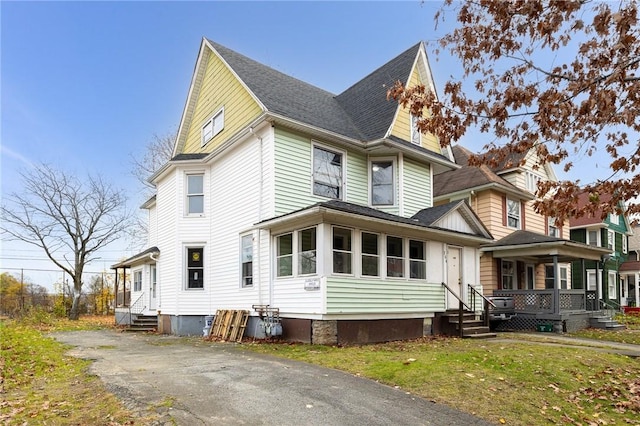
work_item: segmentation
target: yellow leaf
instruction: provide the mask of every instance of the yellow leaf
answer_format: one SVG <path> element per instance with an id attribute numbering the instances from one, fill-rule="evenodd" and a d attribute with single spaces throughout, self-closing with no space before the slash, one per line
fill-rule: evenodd
<path id="1" fill-rule="evenodd" d="M 504 418 L 500 418 L 499 421 L 501 424 L 506 424 L 506 420 Z"/>

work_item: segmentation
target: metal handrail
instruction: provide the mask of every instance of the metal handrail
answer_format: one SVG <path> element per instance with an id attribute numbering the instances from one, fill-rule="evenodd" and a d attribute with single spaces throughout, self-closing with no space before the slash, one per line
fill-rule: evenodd
<path id="1" fill-rule="evenodd" d="M 448 285 L 443 282 L 442 281 L 442 286 L 446 288 L 455 298 L 459 300 L 459 301 L 467 310 L 471 311 L 471 308 L 454 292 Z"/>
<path id="2" fill-rule="evenodd" d="M 472 284 L 468 284 L 468 287 L 471 291 L 472 306 L 473 306 L 475 310 L 476 304 L 476 295 L 479 295 L 483 300 L 483 306 L 482 313 L 484 321 L 483 321 L 485 326 L 490 326 L 489 315 L 489 306 L 496 308 L 496 305 L 475 288 Z"/>
<path id="3" fill-rule="evenodd" d="M 143 291 L 132 305 L 131 303 L 129 307 L 129 312 L 134 314 L 138 314 L 142 313 L 145 309 L 146 305 L 143 304 L 144 302 L 143 296 L 146 294 Z M 138 303 L 141 302 L 143 303 Z M 139 307 L 142 306 L 141 308 Z"/>
<path id="4" fill-rule="evenodd" d="M 601 305 L 605 305 L 603 306 L 612 310 L 617 311 L 621 311 L 621 306 L 618 302 L 611 300 L 604 300 L 600 299 L 599 301 Z"/>

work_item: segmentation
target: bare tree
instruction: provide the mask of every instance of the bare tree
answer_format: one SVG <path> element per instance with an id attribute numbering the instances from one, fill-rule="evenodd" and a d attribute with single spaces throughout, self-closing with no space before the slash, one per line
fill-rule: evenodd
<path id="1" fill-rule="evenodd" d="M 2 223 L 0 229 L 5 236 L 34 245 L 42 249 L 50 260 L 71 276 L 73 283 L 73 304 L 69 315 L 70 319 L 78 319 L 83 270 L 88 263 L 95 259 L 96 252 L 122 236 L 130 221 L 130 214 L 125 205 L 126 199 L 122 190 L 115 189 L 101 178 L 90 176 L 83 180 L 47 165 L 43 164 L 21 174 L 24 180 L 24 188 L 20 194 L 14 193 L 9 196 L 1 208 Z M 74 257 L 68 260 L 67 255 Z"/>
<path id="2" fill-rule="evenodd" d="M 436 15 L 436 22 L 454 11 L 457 23 L 439 42 L 439 46 L 460 62 L 463 72 L 462 78 L 451 78 L 443 87 L 443 96 L 439 98 L 423 85 L 405 88 L 399 83 L 389 91 L 389 96 L 410 108 L 412 113 L 421 118 L 417 123 L 421 131 L 439 136 L 442 146 L 458 141 L 471 130 L 477 139 L 483 133 L 488 134 L 485 154 L 472 158 L 472 163 L 492 166 L 523 158 L 522 154 L 534 150 L 543 163 L 562 164 L 566 172 L 582 160 L 594 175 L 586 182 L 575 181 L 543 182 L 538 185 L 536 211 L 562 220 L 587 214 L 618 212 L 620 203 L 627 202 L 628 213 L 640 213 L 640 173 L 640 141 L 640 32 L 637 1 L 621 0 L 617 2 L 563 1 L 541 1 L 446 0 Z M 589 192 L 591 203 L 579 209 L 577 205 L 578 194 L 583 190 Z M 606 159 L 599 164 L 591 157 L 598 152 L 606 153 Z"/>
<path id="3" fill-rule="evenodd" d="M 144 156 L 141 158 L 132 155 L 132 174 L 143 188 L 153 189 L 153 185 L 147 180 L 171 159 L 173 152 L 176 137 L 175 133 L 168 133 L 163 135 L 154 134 L 152 138 L 148 143 L 146 147 Z"/>

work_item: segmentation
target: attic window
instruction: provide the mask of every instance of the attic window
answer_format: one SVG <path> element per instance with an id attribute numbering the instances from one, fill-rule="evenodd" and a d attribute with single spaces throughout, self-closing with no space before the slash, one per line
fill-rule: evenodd
<path id="1" fill-rule="evenodd" d="M 215 114 L 208 120 L 206 121 L 202 127 L 202 134 L 201 145 L 203 146 L 210 140 L 222 131 L 224 127 L 224 106 Z"/>
<path id="2" fill-rule="evenodd" d="M 411 113 L 411 141 L 412 143 L 417 145 L 421 145 L 421 134 L 418 128 L 418 125 L 419 117 L 415 116 Z"/>

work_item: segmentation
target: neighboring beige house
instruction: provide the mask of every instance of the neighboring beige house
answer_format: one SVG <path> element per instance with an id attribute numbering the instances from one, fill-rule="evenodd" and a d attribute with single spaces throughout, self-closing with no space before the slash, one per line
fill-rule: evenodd
<path id="1" fill-rule="evenodd" d="M 554 218 L 540 215 L 533 210 L 537 182 L 558 180 L 549 165 L 539 166 L 536 154 L 532 151 L 521 156 L 513 156 L 505 160 L 499 167 L 492 169 L 485 165 L 474 167 L 468 165 L 468 159 L 473 153 L 459 145 L 451 147 L 454 159 L 462 168 L 438 174 L 434 178 L 434 204 L 448 203 L 455 200 L 466 200 L 497 241 L 481 247 L 480 280 L 486 296 L 497 295 L 514 297 L 518 316 L 507 325 L 513 328 L 533 328 L 541 322 L 555 322 L 569 328 L 582 328 L 588 321 L 583 317 L 569 316 L 567 312 L 584 311 L 586 307 L 586 295 L 584 291 L 571 288 L 571 261 L 583 259 L 599 260 L 606 250 L 571 241 L 567 230 L 556 225 Z"/>

